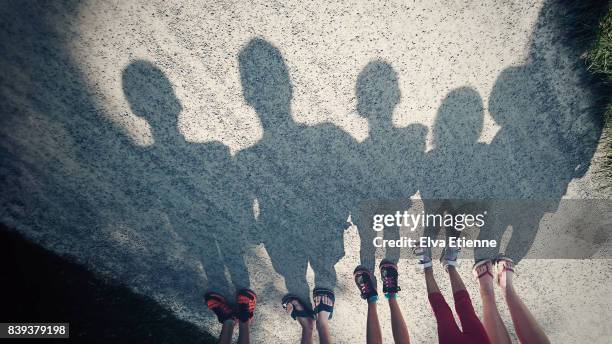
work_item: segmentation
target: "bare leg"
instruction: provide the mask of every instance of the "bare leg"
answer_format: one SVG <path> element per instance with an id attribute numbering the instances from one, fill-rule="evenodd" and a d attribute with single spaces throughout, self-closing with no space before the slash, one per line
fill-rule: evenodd
<path id="1" fill-rule="evenodd" d="M 383 344 L 381 330 L 377 313 L 376 302 L 368 302 L 367 330 L 367 344 Z"/>
<path id="2" fill-rule="evenodd" d="M 329 326 L 329 317 L 330 313 L 325 311 L 320 311 L 317 315 L 316 326 L 319 337 L 320 344 L 331 344 L 332 342 Z M 315 299 L 315 304 L 321 303 L 330 305 L 334 303 L 326 296 L 321 296 L 320 301 Z"/>
<path id="3" fill-rule="evenodd" d="M 488 335 L 492 343 L 506 344 L 510 344 L 511 340 L 506 327 L 504 324 L 496 304 L 495 297 L 493 276 L 486 273 L 487 268 L 489 272 L 493 271 L 491 261 L 476 268 L 475 274 L 478 279 L 481 298 L 483 306 L 483 324 Z"/>
<path id="4" fill-rule="evenodd" d="M 465 286 L 459 274 L 454 266 L 449 265 L 447 268 L 449 275 L 452 290 L 453 294 L 458 293 L 456 292 L 461 291 L 466 290 Z"/>
<path id="5" fill-rule="evenodd" d="M 220 337 L 219 342 L 221 344 L 231 344 L 233 333 L 234 328 L 235 324 L 234 320 L 229 319 L 231 320 L 227 320 L 223 323 Z"/>
<path id="6" fill-rule="evenodd" d="M 391 316 L 393 337 L 396 344 L 400 343 L 403 344 L 408 344 L 410 343 L 408 330 L 403 317 L 401 310 L 395 297 L 391 297 L 389 300 L 389 304 Z"/>
<path id="7" fill-rule="evenodd" d="M 241 344 L 249 344 L 250 342 L 250 321 L 246 322 L 239 322 L 239 332 L 238 343 Z"/>
<path id="8" fill-rule="evenodd" d="M 498 265 L 499 283 L 510 312 L 515 329 L 521 343 L 525 344 L 542 343 L 548 344 L 550 342 L 546 335 L 534 317 L 515 291 L 512 281 L 513 272 L 503 269 L 505 262 L 501 261 Z"/>
<path id="9" fill-rule="evenodd" d="M 296 319 L 302 328 L 302 331 L 300 343 L 303 344 L 313 344 L 314 319 L 306 317 L 297 317 Z M 287 304 L 287 313 L 291 314 L 294 306 L 298 310 L 302 310 L 304 309 L 297 300 L 293 300 L 291 303 Z"/>
<path id="10" fill-rule="evenodd" d="M 430 267 L 424 269 L 424 272 L 426 284 L 428 294 L 435 293 L 439 293 L 440 291 L 436 281 L 435 280 L 433 273 L 433 269 L 434 268 Z"/>

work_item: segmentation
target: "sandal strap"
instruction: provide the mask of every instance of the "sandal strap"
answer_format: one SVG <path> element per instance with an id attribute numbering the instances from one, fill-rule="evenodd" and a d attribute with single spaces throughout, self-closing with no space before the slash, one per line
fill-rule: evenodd
<path id="1" fill-rule="evenodd" d="M 314 314 L 318 314 L 322 311 L 330 312 L 328 320 L 331 320 L 333 315 L 333 310 L 335 302 L 335 294 L 330 289 L 320 288 L 315 288 L 313 291 L 313 298 L 319 296 L 327 296 L 331 301 L 331 305 L 320 302 L 314 309 Z"/>
<path id="2" fill-rule="evenodd" d="M 486 267 L 485 271 L 482 272 L 477 275 L 477 279 L 478 279 L 486 275 L 488 275 L 494 278 L 494 276 L 492 272 L 491 273 L 491 269 L 488 264 L 491 261 L 487 259 L 484 259 L 479 261 L 474 264 L 473 269 L 474 271 L 481 266 L 485 266 Z"/>
<path id="3" fill-rule="evenodd" d="M 295 320 L 299 317 L 310 318 L 314 317 L 313 316 L 312 312 L 308 310 L 304 309 L 302 310 L 298 310 L 294 307 L 290 315 Z"/>
<path id="4" fill-rule="evenodd" d="M 314 313 L 306 308 L 303 302 L 297 296 L 290 294 L 283 296 L 282 302 L 283 308 L 287 309 L 286 308 L 287 304 L 288 304 L 295 300 L 296 301 L 305 309 L 299 310 L 297 310 L 294 305 L 292 311 L 290 315 L 295 321 L 298 317 L 313 318 L 314 318 Z"/>
<path id="5" fill-rule="evenodd" d="M 483 273 L 478 274 L 477 278 L 480 278 L 486 275 L 488 275 L 492 277 L 493 278 L 494 276 L 493 275 L 487 267 L 486 271 L 482 272 Z"/>

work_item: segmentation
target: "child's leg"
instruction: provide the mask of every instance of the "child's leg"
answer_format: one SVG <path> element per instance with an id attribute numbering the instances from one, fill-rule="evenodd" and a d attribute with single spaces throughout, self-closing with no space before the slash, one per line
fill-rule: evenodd
<path id="1" fill-rule="evenodd" d="M 318 318 L 317 319 L 316 323 L 317 331 L 319 336 L 319 340 L 320 344 L 331 344 L 332 342 L 329 327 L 329 321 L 327 317 L 324 313 L 328 313 L 326 312 L 321 312 L 318 314 L 322 317 Z"/>
<path id="2" fill-rule="evenodd" d="M 303 344 L 313 344 L 314 319 L 311 312 L 307 311 L 301 301 L 295 297 L 290 299 L 287 295 L 283 300 L 283 304 L 288 314 L 292 314 L 295 316 L 295 320 L 299 323 L 302 328 L 300 343 Z"/>
<path id="3" fill-rule="evenodd" d="M 242 322 L 239 322 L 239 329 L 238 344 L 249 344 L 250 342 L 250 326 L 249 328 L 250 321 L 244 322 L 240 321 Z"/>
<path id="4" fill-rule="evenodd" d="M 363 266 L 358 266 L 354 271 L 355 282 L 361 294 L 362 299 L 367 300 L 368 305 L 368 309 L 366 333 L 366 342 L 369 344 L 382 344 L 382 335 L 377 312 L 376 303 L 378 299 L 377 284 L 376 279 L 369 269 Z"/>
<path id="5" fill-rule="evenodd" d="M 463 329 L 463 334 L 470 337 L 474 342 L 481 343 L 490 343 L 489 338 L 484 327 L 475 312 L 469 295 L 458 272 L 455 267 L 449 265 L 447 268 L 449 274 L 455 302 L 455 308 Z"/>
<path id="6" fill-rule="evenodd" d="M 329 324 L 329 320 L 333 313 L 333 308 L 335 301 L 335 296 L 332 290 L 323 288 L 315 288 L 313 291 L 313 300 L 315 305 L 316 325 L 320 344 L 331 344 L 332 342 Z"/>
<path id="7" fill-rule="evenodd" d="M 497 266 L 500 286 L 509 309 L 515 329 L 521 343 L 551 343 L 537 321 L 515 291 L 512 281 L 512 277 L 514 273 L 513 269 L 513 265 L 511 261 L 499 260 Z"/>
<path id="8" fill-rule="evenodd" d="M 401 290 L 398 283 L 398 274 L 397 265 L 390 260 L 384 259 L 380 264 L 381 278 L 383 282 L 383 292 L 384 292 L 389 304 L 391 316 L 392 330 L 395 343 L 400 343 L 404 344 L 410 342 L 408 330 L 406 325 L 400 308 L 397 301 L 398 292 Z"/>
<path id="9" fill-rule="evenodd" d="M 451 310 L 440 292 L 437 284 L 434 278 L 432 266 L 424 269 L 424 271 L 428 295 L 429 301 L 437 321 L 439 344 L 452 343 L 457 343 L 457 338 L 461 336 L 461 333 L 455 321 Z"/>
<path id="10" fill-rule="evenodd" d="M 474 268 L 474 276 L 478 279 L 481 298 L 483 305 L 483 324 L 491 342 L 503 344 L 510 344 L 511 340 L 506 327 L 504 324 L 496 304 L 494 291 L 493 270 L 492 264 L 490 260 L 477 264 Z"/>
<path id="11" fill-rule="evenodd" d="M 231 343 L 235 324 L 235 318 L 233 309 L 229 305 L 225 297 L 219 293 L 213 292 L 207 292 L 204 297 L 207 307 L 215 313 L 219 322 L 222 324 L 222 328 L 219 342 L 223 344 L 227 344 Z"/>
<path id="12" fill-rule="evenodd" d="M 406 344 L 410 343 L 409 337 L 409 333 L 402 314 L 401 310 L 395 297 L 389 297 L 389 305 L 391 314 L 392 330 L 395 343 L 399 343 Z"/>
<path id="13" fill-rule="evenodd" d="M 383 344 L 382 337 L 382 333 L 380 327 L 377 311 L 376 305 L 376 301 L 368 301 L 367 329 L 367 333 L 366 337 L 367 339 L 366 344 Z"/>
<path id="14" fill-rule="evenodd" d="M 250 343 L 250 322 L 252 321 L 257 301 L 257 296 L 254 291 L 245 288 L 238 291 L 236 295 L 237 312 L 239 323 L 239 331 L 238 344 L 246 344 Z"/>
<path id="15" fill-rule="evenodd" d="M 223 323 L 220 337 L 219 342 L 221 344 L 231 344 L 233 333 L 235 323 L 234 320 L 230 319 Z"/>

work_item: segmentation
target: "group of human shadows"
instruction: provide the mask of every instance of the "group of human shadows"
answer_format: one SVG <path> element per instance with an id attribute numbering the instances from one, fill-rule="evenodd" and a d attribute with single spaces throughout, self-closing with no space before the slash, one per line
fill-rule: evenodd
<path id="1" fill-rule="evenodd" d="M 283 276 L 289 292 L 304 296 L 309 295 L 306 274 L 309 263 L 314 270 L 316 286 L 334 288 L 336 281 L 335 265 L 344 255 L 344 233 L 349 215 L 357 226 L 361 239 L 360 263 L 374 269 L 375 251 L 371 241 L 376 234 L 369 223 L 371 212 L 403 210 L 410 206 L 409 197 L 419 192 L 422 199 L 451 199 L 474 200 L 499 199 L 530 200 L 536 199 L 559 200 L 571 180 L 585 173 L 590 158 L 564 150 L 561 133 L 551 121 L 550 105 L 543 81 L 536 78 L 529 64 L 505 69 L 498 78 L 489 97 L 488 109 L 500 129 L 489 144 L 479 142 L 484 121 L 484 103 L 479 93 L 469 86 L 450 91 L 442 100 L 433 125 L 433 149 L 426 152 L 427 128 L 419 123 L 400 128 L 393 126 L 392 115 L 401 98 L 398 81 L 399 76 L 390 64 L 382 60 L 371 61 L 359 73 L 356 85 L 356 111 L 368 121 L 370 135 L 361 143 L 333 124 L 303 125 L 293 121 L 291 106 L 293 89 L 288 69 L 279 50 L 263 38 L 254 38 L 245 45 L 238 56 L 243 93 L 246 103 L 256 111 L 263 128 L 263 137 L 254 145 L 231 155 L 228 147 L 219 142 L 195 143 L 185 141 L 177 126 L 181 105 L 164 73 L 152 63 L 141 60 L 133 61 L 123 71 L 123 90 L 133 112 L 147 120 L 152 130 L 154 145 L 138 148 L 140 157 L 159 173 L 148 177 L 146 189 L 134 192 L 146 193 L 159 201 L 176 233 L 192 246 L 194 253 L 201 259 L 210 289 L 227 290 L 250 285 L 244 255 L 250 246 L 263 244 L 277 273 Z M 516 208 L 523 216 L 501 215 L 480 232 L 480 238 L 499 239 L 510 225 L 514 229 L 505 253 L 518 261 L 525 256 L 534 239 L 541 217 L 555 206 L 535 206 L 531 203 Z M 425 203 L 426 211 L 435 213 L 444 202 Z M 400 236 L 396 227 L 384 231 L 388 240 Z M 387 251 L 387 258 L 397 261 L 400 251 Z M 427 235 L 438 236 L 436 228 Z M 477 209 L 489 207 L 481 202 Z M 452 206 L 445 211 L 459 211 Z M 533 95 L 536 89 L 544 96 Z"/>

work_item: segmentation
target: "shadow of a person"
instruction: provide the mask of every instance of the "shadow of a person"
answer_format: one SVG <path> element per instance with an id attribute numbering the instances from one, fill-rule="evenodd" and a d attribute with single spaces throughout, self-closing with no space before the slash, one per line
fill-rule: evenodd
<path id="1" fill-rule="evenodd" d="M 410 207 L 410 197 L 416 193 L 420 182 L 425 151 L 427 128 L 419 124 L 413 124 L 403 128 L 395 128 L 392 120 L 394 108 L 399 104 L 401 96 L 397 74 L 391 65 L 382 60 L 375 60 L 368 63 L 359 74 L 356 84 L 357 112 L 368 120 L 369 128 L 369 137 L 360 144 L 359 153 L 362 158 L 361 175 L 366 177 L 359 182 L 362 198 L 356 222 L 361 241 L 360 250 L 360 263 L 374 272 L 376 249 L 372 242 L 377 233 L 373 229 L 373 214 L 394 214 L 398 211 L 402 212 Z M 400 227 L 384 227 L 383 239 L 395 240 L 400 238 Z M 400 257 L 400 247 L 386 249 L 384 257 L 396 263 Z"/>
<path id="2" fill-rule="evenodd" d="M 154 144 L 148 147 L 142 147 L 141 155 L 148 165 L 141 178 L 147 180 L 147 190 L 157 201 L 168 217 L 171 226 L 195 256 L 200 258 L 206 274 L 209 289 L 215 289 L 224 292 L 231 286 L 238 288 L 249 286 L 249 278 L 243 257 L 247 240 L 242 235 L 246 216 L 238 211 L 245 208 L 240 202 L 244 189 L 231 158 L 228 147 L 218 142 L 199 144 L 187 142 L 178 130 L 178 117 L 182 108 L 175 94 L 171 83 L 160 69 L 148 61 L 137 60 L 130 63 L 122 73 L 123 91 L 133 112 L 147 120 L 152 130 Z M 225 276 L 226 267 L 230 271 L 231 283 Z"/>
<path id="3" fill-rule="evenodd" d="M 306 272 L 309 262 L 315 274 L 315 285 L 319 287 L 334 288 L 336 283 L 336 275 L 334 266 L 343 255 L 343 231 L 347 226 L 348 210 L 344 196 L 351 192 L 352 174 L 356 169 L 348 168 L 357 161 L 354 156 L 356 141 L 336 127 L 330 124 L 307 126 L 296 123 L 291 115 L 292 86 L 288 70 L 280 51 L 264 39 L 254 37 L 241 50 L 238 57 L 244 98 L 247 104 L 253 107 L 259 117 L 263 130 L 263 138 L 253 146 L 238 153 L 236 158 L 252 188 L 259 207 L 257 221 L 258 233 L 271 259 L 274 269 L 284 277 L 288 291 L 308 300 L 309 296 Z"/>
<path id="4" fill-rule="evenodd" d="M 557 108 L 547 84 L 538 75 L 537 67 L 534 63 L 521 66 L 508 68 L 499 75 L 492 90 L 489 101 L 489 110 L 494 120 L 501 126 L 488 148 L 489 180 L 489 197 L 496 200 L 492 209 L 490 226 L 486 232 L 481 232 L 478 238 L 500 240 L 510 226 L 513 232 L 503 253 L 518 262 L 525 257 L 532 245 L 538 231 L 540 222 L 545 213 L 556 211 L 560 199 L 564 195 L 571 180 L 584 174 L 584 162 L 578 157 L 563 150 L 570 148 L 561 142 L 563 135 L 550 110 Z M 478 249 L 477 259 L 493 257 L 499 253 L 500 247 L 493 249 Z M 532 92 L 535 88 L 540 92 Z"/>
<path id="5" fill-rule="evenodd" d="M 486 145 L 478 142 L 483 127 L 484 117 L 484 110 L 482 100 L 477 91 L 469 87 L 460 87 L 449 92 L 442 102 L 438 110 L 433 128 L 433 149 L 426 154 L 427 176 L 421 185 L 420 189 L 424 204 L 426 214 L 449 214 L 453 216 L 462 213 L 481 213 L 485 211 L 486 207 L 484 200 L 486 193 L 486 186 L 481 179 L 487 174 L 482 164 L 486 158 Z M 444 226 L 438 221 L 430 221 L 425 227 L 423 236 L 433 239 L 437 238 L 442 227 L 446 227 L 446 237 L 456 236 L 460 233 L 453 228 Z M 471 233 L 467 231 L 460 234 L 467 237 Z"/>

